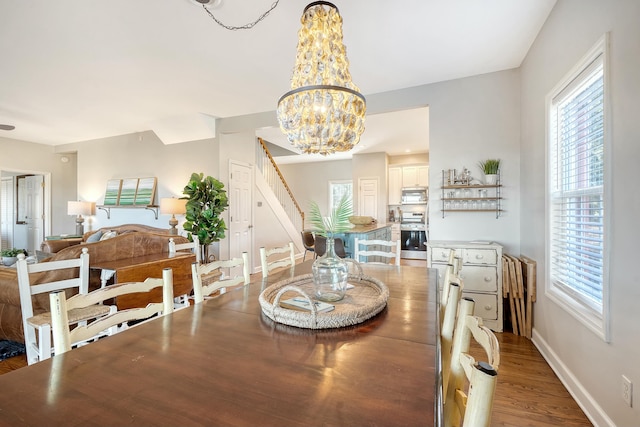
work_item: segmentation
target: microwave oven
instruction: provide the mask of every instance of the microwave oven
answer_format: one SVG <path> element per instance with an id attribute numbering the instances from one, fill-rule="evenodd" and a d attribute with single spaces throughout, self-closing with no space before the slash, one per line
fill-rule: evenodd
<path id="1" fill-rule="evenodd" d="M 427 187 L 406 187 L 402 189 L 401 204 L 427 204 Z"/>

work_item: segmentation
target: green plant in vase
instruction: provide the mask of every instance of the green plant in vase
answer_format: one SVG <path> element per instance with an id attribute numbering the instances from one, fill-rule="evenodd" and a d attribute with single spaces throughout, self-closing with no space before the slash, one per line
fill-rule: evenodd
<path id="1" fill-rule="evenodd" d="M 28 255 L 27 250 L 21 249 L 11 248 L 13 249 L 5 249 L 0 252 L 0 256 L 2 257 L 2 263 L 6 266 L 10 266 L 16 263 L 18 254 Z"/>
<path id="2" fill-rule="evenodd" d="M 331 210 L 330 215 L 325 217 L 321 214 L 320 209 L 316 202 L 312 201 L 310 204 L 308 219 L 315 234 L 329 238 L 334 238 L 335 234 L 347 231 L 351 228 L 351 224 L 349 220 L 353 210 L 351 198 L 346 195 L 341 198 L 335 209 Z"/>
<path id="3" fill-rule="evenodd" d="M 196 235 L 200 243 L 203 261 L 207 262 L 209 258 L 208 249 L 210 244 L 224 238 L 227 227 L 221 215 L 228 206 L 228 198 L 222 182 L 210 176 L 204 177 L 203 173 L 193 173 L 188 183 L 184 188 L 183 192 L 187 197 L 185 220 L 183 227 L 188 233 L 189 240 L 193 240 L 191 235 Z"/>
<path id="4" fill-rule="evenodd" d="M 331 210 L 329 216 L 323 217 L 316 202 L 311 201 L 308 218 L 313 231 L 318 235 L 326 238 L 326 252 L 314 261 L 312 268 L 314 282 L 315 298 L 328 302 L 334 302 L 343 299 L 345 294 L 349 269 L 347 263 L 335 254 L 335 235 L 351 229 L 349 218 L 352 212 L 352 205 L 351 198 L 344 195 L 335 209 Z"/>
<path id="5" fill-rule="evenodd" d="M 497 176 L 499 172 L 500 166 L 500 159 L 487 159 L 487 160 L 479 162 L 479 165 L 482 171 L 485 175 L 485 183 L 489 185 L 495 185 L 497 181 Z"/>

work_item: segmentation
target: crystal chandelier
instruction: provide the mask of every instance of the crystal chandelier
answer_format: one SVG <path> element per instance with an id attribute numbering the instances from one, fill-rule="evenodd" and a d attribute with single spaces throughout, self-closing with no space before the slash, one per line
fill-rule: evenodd
<path id="1" fill-rule="evenodd" d="M 277 114 L 281 129 L 287 136 L 290 143 L 305 153 L 319 153 L 323 155 L 350 150 L 357 144 L 364 129 L 364 121 L 366 109 L 366 101 L 356 85 L 352 82 L 342 34 L 342 19 L 336 6 L 329 2 L 318 1 L 310 4 L 305 8 L 301 20 L 302 26 L 298 34 L 297 56 L 291 83 L 291 90 L 283 95 L 278 101 Z"/>

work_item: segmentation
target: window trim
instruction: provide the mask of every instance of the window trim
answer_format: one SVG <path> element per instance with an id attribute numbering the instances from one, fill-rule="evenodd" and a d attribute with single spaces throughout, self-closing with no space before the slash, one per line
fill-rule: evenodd
<path id="1" fill-rule="evenodd" d="M 353 199 L 353 180 L 329 180 L 328 183 L 328 212 L 330 212 L 334 207 L 334 201 L 332 195 L 333 195 L 332 186 L 335 185 L 350 184 L 351 186 L 351 199 Z"/>
<path id="2" fill-rule="evenodd" d="M 609 89 L 609 65 L 608 56 L 609 34 L 605 33 L 578 63 L 561 80 L 547 95 L 545 102 L 545 229 L 545 295 L 606 342 L 610 342 L 610 287 L 609 272 L 611 224 L 611 175 L 611 157 L 610 153 L 611 145 Z M 603 72 L 603 107 L 604 117 L 603 121 L 604 153 L 603 165 L 604 171 L 603 201 L 606 208 L 603 223 L 605 234 L 603 240 L 603 256 L 602 309 L 601 313 L 572 297 L 571 292 L 564 287 L 551 283 L 551 211 L 552 206 L 550 170 L 552 166 L 550 149 L 551 141 L 551 122 L 550 117 L 553 99 L 575 84 L 575 80 L 584 70 L 588 69 L 599 56 L 602 56 Z"/>

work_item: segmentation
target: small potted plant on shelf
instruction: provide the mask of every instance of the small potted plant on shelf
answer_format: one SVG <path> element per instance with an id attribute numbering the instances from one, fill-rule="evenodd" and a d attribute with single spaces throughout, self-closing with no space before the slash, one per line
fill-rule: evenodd
<path id="1" fill-rule="evenodd" d="M 13 249 L 6 249 L 1 251 L 0 254 L 2 258 L 3 265 L 7 266 L 11 266 L 17 262 L 17 256 L 22 253 L 27 257 L 27 250 L 22 249 L 11 248 Z"/>
<path id="2" fill-rule="evenodd" d="M 487 159 L 487 160 L 479 162 L 479 166 L 485 175 L 485 184 L 490 185 L 496 185 L 497 181 L 497 176 L 499 172 L 500 164 L 500 159 Z"/>

